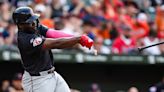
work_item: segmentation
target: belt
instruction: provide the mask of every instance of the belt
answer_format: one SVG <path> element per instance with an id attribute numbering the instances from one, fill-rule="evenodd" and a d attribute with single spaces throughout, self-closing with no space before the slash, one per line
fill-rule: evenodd
<path id="1" fill-rule="evenodd" d="M 37 73 L 34 74 L 28 73 L 32 76 L 42 76 L 47 75 L 53 73 L 54 73 L 55 69 L 55 67 L 52 67 L 52 68 L 46 71 L 44 71 Z"/>

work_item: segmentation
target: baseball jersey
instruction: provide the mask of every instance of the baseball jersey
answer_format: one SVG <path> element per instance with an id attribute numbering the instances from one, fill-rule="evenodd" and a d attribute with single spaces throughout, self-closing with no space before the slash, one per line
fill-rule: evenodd
<path id="1" fill-rule="evenodd" d="M 47 30 L 49 29 L 44 26 L 40 25 L 38 28 L 38 32 L 36 33 L 29 33 L 31 32 L 27 29 L 28 30 L 19 30 L 18 33 L 18 39 L 17 37 L 18 42 L 18 46 L 21 56 L 22 60 L 22 64 L 23 64 L 25 70 L 31 74 L 38 74 L 39 72 L 47 70 L 53 67 L 53 58 L 51 50 L 44 50 L 43 51 L 42 46 L 45 40 Z"/>

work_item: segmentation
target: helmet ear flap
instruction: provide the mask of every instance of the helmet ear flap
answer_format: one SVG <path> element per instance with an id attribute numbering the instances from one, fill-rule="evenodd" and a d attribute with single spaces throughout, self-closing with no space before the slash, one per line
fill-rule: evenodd
<path id="1" fill-rule="evenodd" d="M 38 28 L 40 26 L 39 19 L 36 19 L 34 22 L 36 27 Z"/>
<path id="2" fill-rule="evenodd" d="M 40 19 L 38 19 L 34 20 L 31 24 L 30 22 L 30 26 L 31 26 L 35 27 L 36 31 L 38 29 L 40 25 L 39 20 Z"/>
<path id="3" fill-rule="evenodd" d="M 36 20 L 37 24 L 37 29 L 40 25 L 39 19 Z"/>

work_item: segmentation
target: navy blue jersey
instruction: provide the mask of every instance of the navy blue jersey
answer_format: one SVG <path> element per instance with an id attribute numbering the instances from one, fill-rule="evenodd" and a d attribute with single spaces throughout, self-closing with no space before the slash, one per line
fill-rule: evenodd
<path id="1" fill-rule="evenodd" d="M 47 30 L 49 29 L 41 25 L 38 29 L 38 32 L 36 33 L 29 33 L 28 34 L 29 30 L 24 30 L 26 31 L 19 30 L 18 33 L 18 39 L 17 37 L 18 42 L 18 46 L 21 56 L 23 65 L 26 71 L 27 71 L 32 74 L 38 74 L 39 72 L 47 70 L 53 67 L 53 59 L 52 54 L 50 50 L 44 50 L 43 51 L 42 46 L 45 40 Z"/>

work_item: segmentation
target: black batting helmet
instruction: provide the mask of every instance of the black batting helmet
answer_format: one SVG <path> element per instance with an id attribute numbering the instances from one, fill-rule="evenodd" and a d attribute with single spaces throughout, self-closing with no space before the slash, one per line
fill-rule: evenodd
<path id="1" fill-rule="evenodd" d="M 38 19 L 40 15 L 39 14 L 35 14 L 31 8 L 29 7 L 21 7 L 17 8 L 13 13 L 13 16 L 12 16 L 15 23 L 18 24 L 24 24 L 31 23 L 36 20 L 38 20 Z"/>

